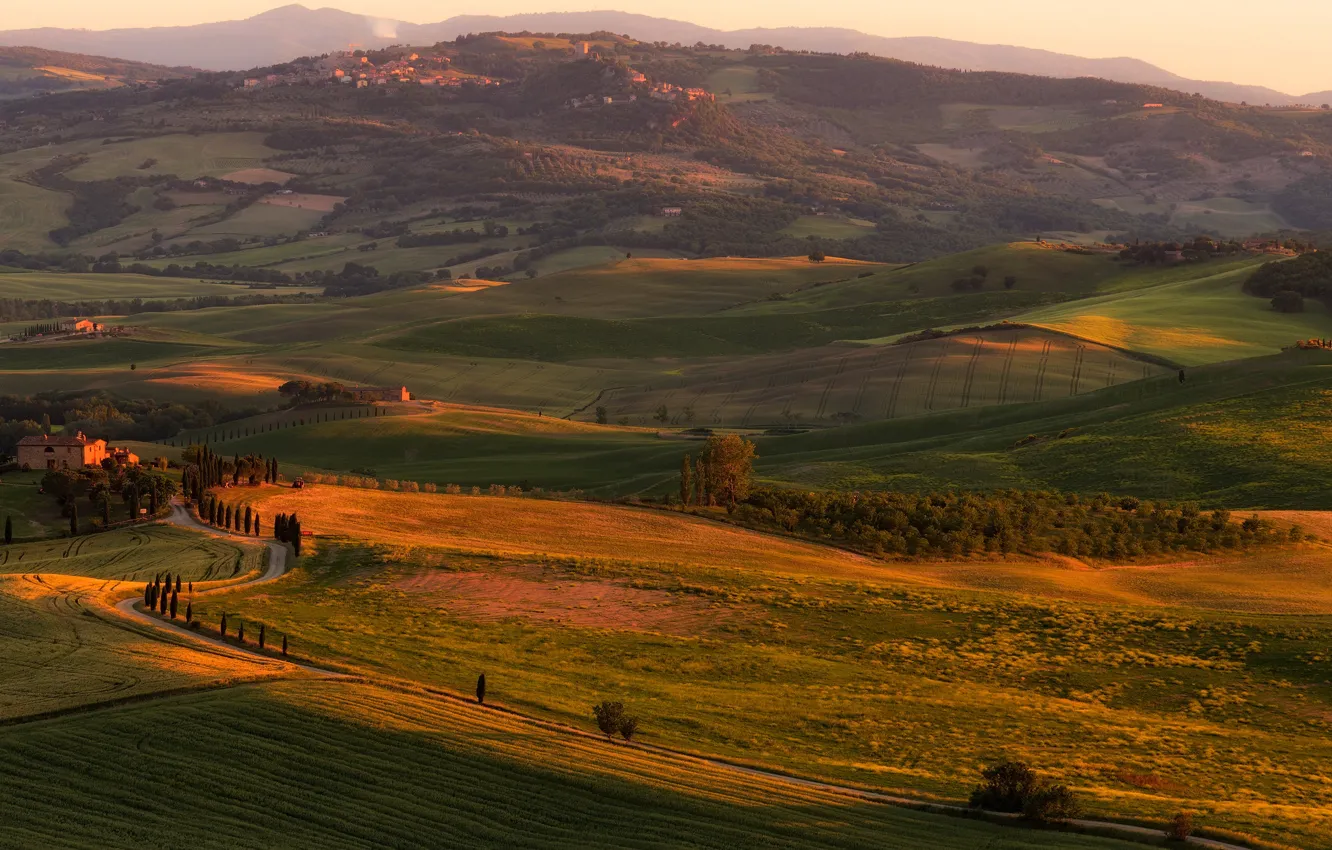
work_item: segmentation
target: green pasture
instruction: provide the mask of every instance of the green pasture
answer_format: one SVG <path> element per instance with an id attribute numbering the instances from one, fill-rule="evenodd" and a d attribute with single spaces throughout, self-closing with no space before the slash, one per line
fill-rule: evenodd
<path id="1" fill-rule="evenodd" d="M 121 176 L 175 175 L 183 180 L 206 176 L 219 177 L 234 171 L 262 166 L 263 160 L 278 152 L 262 144 L 263 134 L 258 132 L 234 133 L 176 134 L 136 139 L 132 141 L 107 144 L 80 142 L 58 146 L 52 150 L 62 153 L 79 153 L 90 157 L 88 162 L 68 172 L 70 179 L 85 181 L 108 179 Z M 156 159 L 156 163 L 145 169 L 138 168 L 149 159 Z"/>
<path id="2" fill-rule="evenodd" d="M 38 471 L 29 472 L 15 471 L 0 476 L 0 524 L 7 518 L 11 519 L 15 538 L 43 537 L 68 532 L 68 520 L 60 516 L 59 507 L 53 498 L 39 493 L 40 482 L 44 472 Z"/>
<path id="3" fill-rule="evenodd" d="M 1162 367 L 1136 359 L 1123 352 L 1040 331 L 1010 329 L 955 336 L 900 345 L 832 346 L 745 358 L 684 364 L 670 373 L 652 377 L 649 384 L 615 388 L 602 398 L 613 422 L 625 416 L 638 425 L 651 425 L 653 412 L 665 406 L 672 426 L 762 427 L 800 425 L 825 427 L 853 422 L 901 418 L 952 409 L 1031 402 L 1073 396 L 1161 374 Z M 578 418 L 591 419 L 594 412 L 585 410 Z"/>
<path id="4" fill-rule="evenodd" d="M 771 92 L 762 92 L 759 87 L 759 70 L 755 67 L 736 65 L 719 68 L 710 75 L 705 82 L 705 87 L 716 95 L 719 102 L 726 103 L 743 103 L 772 100 L 775 95 Z"/>
<path id="5" fill-rule="evenodd" d="M 842 340 L 876 339 L 947 324 L 979 321 L 1013 312 L 1046 300 L 1038 293 L 1001 292 L 969 296 L 955 296 L 880 303 L 851 308 L 794 313 L 758 313 L 712 316 L 622 320 L 553 315 L 527 315 L 464 319 L 420 326 L 401 335 L 389 337 L 378 343 L 387 348 L 476 357 L 495 357 L 558 362 L 610 358 L 636 359 L 735 356 L 810 348 Z"/>
<path id="6" fill-rule="evenodd" d="M 189 278 L 163 277 L 129 274 L 76 274 L 34 271 L 23 271 L 5 275 L 0 282 L 0 290 L 4 297 L 28 300 L 127 300 L 131 299 L 158 300 L 220 295 L 229 297 L 253 293 L 244 286 Z M 143 316 L 135 316 L 131 321 L 137 324 Z"/>
<path id="7" fill-rule="evenodd" d="M 1303 352 L 1187 370 L 1183 385 L 1175 374 L 1125 384 L 1075 398 L 942 413 L 760 441 L 758 470 L 766 479 L 812 486 L 921 490 L 966 488 L 1050 488 L 1088 493 L 1107 491 L 1157 499 L 1197 500 L 1208 506 L 1332 509 L 1323 479 L 1332 472 L 1332 460 L 1319 437 L 1324 400 L 1332 389 L 1332 360 L 1323 352 Z"/>
<path id="8" fill-rule="evenodd" d="M 189 266 L 201 261 L 212 264 L 260 267 L 271 266 L 279 263 L 328 256 L 343 253 L 349 247 L 366 241 L 360 234 L 335 234 L 327 237 L 308 239 L 269 246 L 263 245 L 225 253 L 168 257 L 146 261 L 147 265 L 160 268 L 173 264 Z M 172 241 L 183 244 L 193 240 L 193 235 Z"/>
<path id="9" fill-rule="evenodd" d="M 5 730 L 0 735 L 0 766 L 24 780 L 0 803 L 0 843 L 49 843 L 71 848 L 131 848 L 172 843 L 188 831 L 191 846 L 205 850 L 277 846 L 337 850 L 369 845 L 561 848 L 596 846 L 615 847 L 780 848 L 784 850 L 847 850 L 869 846 L 934 850 L 976 845 L 999 850 L 1129 847 L 1112 839 L 1019 829 L 919 813 L 805 789 L 791 789 L 732 771 L 674 762 L 641 751 L 515 724 L 501 715 L 442 700 L 428 700 L 365 684 L 294 682 L 251 686 L 175 697 Z"/>
<path id="10" fill-rule="evenodd" d="M 49 232 L 67 224 L 65 212 L 72 201 L 68 195 L 19 182 L 4 170 L 3 157 L 0 157 L 0 233 L 4 233 L 4 245 L 22 250 L 35 252 L 53 249 L 57 246 L 48 237 Z"/>
<path id="11" fill-rule="evenodd" d="M 1273 310 L 1268 300 L 1244 294 L 1242 287 L 1254 267 L 1251 262 L 1230 270 L 1210 265 L 1195 266 L 1195 279 L 1038 308 L 1018 315 L 1013 320 L 1053 329 L 1097 342 L 1158 356 L 1187 366 L 1272 354 L 1302 339 L 1332 336 L 1332 321 L 1319 303 L 1307 300 L 1305 313 L 1285 314 Z"/>
<path id="12" fill-rule="evenodd" d="M 208 240 L 221 237 L 246 238 L 253 236 L 290 236 L 313 227 L 324 217 L 325 213 L 315 210 L 258 203 L 253 203 L 223 221 L 191 229 L 187 234 L 190 239 Z"/>
<path id="13" fill-rule="evenodd" d="M 859 219 L 853 219 L 837 216 L 819 216 L 807 215 L 799 217 L 795 222 L 783 229 L 784 234 L 799 238 L 814 237 L 833 240 L 853 240 L 873 233 L 876 229 L 874 223 Z"/>
<path id="14" fill-rule="evenodd" d="M 206 350 L 197 346 L 140 341 L 129 339 L 104 339 L 63 343 L 9 343 L 0 345 L 0 373 L 11 371 L 46 371 L 51 372 L 67 370 L 124 368 L 143 363 L 185 358 Z"/>
<path id="15" fill-rule="evenodd" d="M 685 446 L 676 441 L 658 439 L 651 431 L 563 426 L 557 418 L 548 427 L 509 427 L 537 417 L 525 416 L 517 423 L 501 421 L 497 426 L 487 412 L 479 411 L 473 416 L 443 415 L 341 419 L 217 441 L 218 450 L 228 454 L 253 452 L 281 458 L 287 470 L 319 470 L 345 473 L 355 470 L 369 470 L 379 477 L 430 483 L 486 487 L 492 484 L 517 485 L 555 490 L 582 490 L 603 494 L 659 491 L 672 485 Z"/>

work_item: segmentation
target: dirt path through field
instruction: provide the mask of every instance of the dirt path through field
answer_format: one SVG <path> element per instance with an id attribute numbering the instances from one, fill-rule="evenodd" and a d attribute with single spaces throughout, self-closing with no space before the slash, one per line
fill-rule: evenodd
<path id="1" fill-rule="evenodd" d="M 262 659 L 271 664 L 280 665 L 325 678 L 345 678 L 345 674 L 262 654 L 209 635 L 185 627 L 139 610 L 135 606 L 140 600 L 138 595 L 118 602 L 114 608 L 120 615 L 130 620 L 217 648 L 252 659 Z M 266 571 L 256 579 L 197 591 L 194 596 L 203 596 L 255 586 L 275 581 L 287 573 L 288 549 L 283 545 L 271 540 L 267 545 L 269 561 Z M 219 538 L 243 540 L 253 543 L 253 538 L 246 538 L 208 527 L 196 520 L 182 504 L 175 503 L 168 523 Z"/>
<path id="2" fill-rule="evenodd" d="M 496 711 L 528 724 L 570 735 L 599 738 L 595 733 L 494 705 L 478 706 L 469 698 L 432 688 L 412 687 L 412 683 L 396 683 L 366 676 L 355 676 L 309 665 L 280 660 L 179 626 L 135 609 L 136 596 L 116 605 L 118 612 L 139 623 L 237 653 L 286 665 L 323 678 L 362 681 L 395 689 L 408 689 L 480 711 Z M 857 799 L 947 814 L 974 814 L 974 810 L 962 805 L 934 803 L 790 775 L 683 752 L 651 744 L 634 743 L 634 747 L 668 758 L 689 761 L 804 788 L 816 789 Z M 251 587 L 275 581 L 285 574 L 287 567 L 287 548 L 275 542 L 269 542 L 270 562 L 265 574 L 253 580 L 197 592 L 202 595 Z M 1162 836 L 1162 830 L 1107 821 L 1077 819 L 1069 822 L 1076 827 L 1102 833 L 1109 837 L 1122 836 L 1136 839 Z M 254 540 L 208 527 L 199 522 L 180 504 L 174 504 L 169 523 L 217 537 L 250 541 Z M 1218 850 L 1250 850 L 1243 846 L 1212 839 L 1191 837 L 1186 844 Z M 1019 814 L 985 813 L 991 817 L 1018 820 Z"/>

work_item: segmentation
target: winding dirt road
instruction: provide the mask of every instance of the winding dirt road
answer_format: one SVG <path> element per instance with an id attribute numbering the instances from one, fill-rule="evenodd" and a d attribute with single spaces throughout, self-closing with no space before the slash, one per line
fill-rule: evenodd
<path id="1" fill-rule="evenodd" d="M 141 600 L 137 595 L 116 603 L 115 608 L 118 614 L 137 623 L 226 650 L 231 654 L 251 660 L 257 659 L 272 665 L 300 670 L 323 678 L 348 678 L 344 674 L 288 660 L 274 658 L 248 649 L 214 636 L 179 625 L 174 621 L 144 612 L 135 607 Z M 222 592 L 251 587 L 275 581 L 287 573 L 288 549 L 277 541 L 268 541 L 267 546 L 269 557 L 268 567 L 262 575 L 255 579 L 196 591 L 194 597 L 202 597 Z M 173 503 L 171 515 L 167 521 L 171 524 L 215 537 L 254 543 L 254 538 L 231 534 L 202 524 L 180 503 Z"/>

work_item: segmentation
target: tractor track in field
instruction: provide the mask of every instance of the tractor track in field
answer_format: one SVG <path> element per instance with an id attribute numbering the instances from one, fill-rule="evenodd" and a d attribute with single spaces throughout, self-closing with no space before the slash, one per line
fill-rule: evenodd
<path id="1" fill-rule="evenodd" d="M 134 623 L 119 626 L 141 633 L 154 631 L 191 640 L 199 650 L 294 668 L 314 677 L 302 679 L 332 683 L 359 683 L 448 702 L 477 711 L 490 711 L 559 734 L 601 740 L 601 736 L 591 731 L 533 716 L 495 704 L 479 706 L 471 698 L 435 687 L 378 676 L 344 672 L 278 658 L 193 631 L 137 610 L 138 595 L 115 604 L 114 613 Z M 669 759 L 730 771 L 796 787 L 818 790 L 851 798 L 951 816 L 978 816 L 997 822 L 1017 824 L 1020 814 L 981 812 L 964 805 L 934 802 L 883 793 L 865 788 L 812 779 L 651 744 L 637 743 L 625 745 Z M 20 726 L 105 709 L 238 687 L 249 687 L 294 676 L 267 676 L 208 683 L 125 697 L 0 722 L 0 728 Z M 289 550 L 275 542 L 268 542 L 269 564 L 263 575 L 249 581 L 196 591 L 197 596 L 263 585 L 280 579 L 286 574 Z M 1078 828 L 1128 840 L 1159 838 L 1163 830 L 1129 824 L 1076 818 L 1068 823 Z M 182 504 L 175 503 L 168 523 L 218 538 L 254 541 L 200 524 Z M 1195 836 L 1186 840 L 1189 845 L 1221 850 L 1252 850 L 1241 845 Z M 83 596 L 63 601 L 83 609 Z"/>

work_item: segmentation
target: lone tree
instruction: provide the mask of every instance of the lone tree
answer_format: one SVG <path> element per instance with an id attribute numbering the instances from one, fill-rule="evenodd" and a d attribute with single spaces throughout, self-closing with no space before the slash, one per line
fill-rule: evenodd
<path id="1" fill-rule="evenodd" d="M 608 409 L 604 406 L 597 406 L 595 409 L 595 420 L 597 424 L 602 425 L 608 424 Z"/>
<path id="2" fill-rule="evenodd" d="M 752 479 L 753 461 L 757 457 L 753 443 L 737 435 L 710 436 L 702 456 L 707 477 L 706 492 L 710 497 L 731 510 L 738 503 L 748 497 Z"/>
<path id="3" fill-rule="evenodd" d="M 266 632 L 264 624 L 261 624 L 258 639 L 258 645 L 262 650 L 265 646 Z"/>
<path id="4" fill-rule="evenodd" d="M 239 643 L 245 643 L 244 632 L 244 622 L 242 621 L 238 627 L 237 634 L 237 639 Z"/>
<path id="5" fill-rule="evenodd" d="M 484 702 L 486 691 L 486 678 L 484 673 L 479 675 L 476 686 L 476 696 L 478 704 L 484 704 Z"/>
<path id="6" fill-rule="evenodd" d="M 812 263 L 823 263 L 826 259 L 826 253 L 821 249 L 816 248 L 809 253 L 808 258 Z"/>
<path id="7" fill-rule="evenodd" d="M 192 623 L 192 603 L 187 601 L 187 606 L 185 614 L 185 620 L 187 624 Z"/>
<path id="8" fill-rule="evenodd" d="M 4 541 L 6 545 L 12 544 L 13 540 L 13 528 L 12 517 L 6 516 L 4 528 Z"/>
<path id="9" fill-rule="evenodd" d="M 281 654 L 285 657 L 288 653 L 288 640 L 286 635 L 283 636 Z"/>
<path id="10" fill-rule="evenodd" d="M 225 612 L 221 615 L 220 626 L 220 636 L 225 637 L 227 633 L 227 618 Z"/>
<path id="11" fill-rule="evenodd" d="M 594 715 L 598 728 L 611 740 L 619 731 L 624 717 L 624 706 L 621 702 L 604 701 L 593 707 Z"/>

